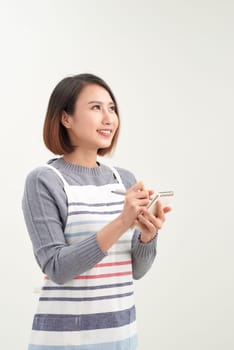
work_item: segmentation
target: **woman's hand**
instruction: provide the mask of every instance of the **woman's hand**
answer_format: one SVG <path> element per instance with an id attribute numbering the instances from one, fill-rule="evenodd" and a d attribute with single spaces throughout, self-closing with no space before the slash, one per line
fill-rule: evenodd
<path id="1" fill-rule="evenodd" d="M 135 221 L 135 225 L 138 226 L 141 231 L 141 233 L 140 238 L 143 243 L 146 243 L 153 239 L 154 237 L 158 232 L 158 230 L 162 228 L 164 223 L 166 219 L 164 215 L 173 209 L 170 207 L 163 207 L 159 199 L 156 204 L 155 212 L 153 215 L 147 208 L 143 207 L 141 210 L 141 213 L 140 213 Z"/>
<path id="2" fill-rule="evenodd" d="M 124 225 L 127 229 L 131 227 L 143 209 L 148 205 L 149 201 L 149 197 L 152 191 L 149 191 L 145 189 L 143 182 L 139 182 L 134 185 L 126 192 L 125 197 L 125 201 L 123 210 L 120 216 Z"/>

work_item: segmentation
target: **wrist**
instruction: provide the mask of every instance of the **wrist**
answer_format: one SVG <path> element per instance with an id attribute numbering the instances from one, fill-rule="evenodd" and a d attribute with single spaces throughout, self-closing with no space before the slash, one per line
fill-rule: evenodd
<path id="1" fill-rule="evenodd" d="M 129 222 L 129 218 L 128 220 L 122 213 L 117 217 L 116 221 L 117 219 L 125 232 L 127 230 L 130 228 L 132 224 L 133 223 Z"/>
<path id="2" fill-rule="evenodd" d="M 153 236 L 145 235 L 144 236 L 141 232 L 138 237 L 139 242 L 144 244 L 152 242 L 156 237 L 158 233 L 158 230 Z"/>

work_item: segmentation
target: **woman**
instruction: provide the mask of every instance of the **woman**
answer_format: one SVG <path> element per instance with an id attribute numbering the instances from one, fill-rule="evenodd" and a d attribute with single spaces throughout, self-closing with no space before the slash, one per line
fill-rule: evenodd
<path id="1" fill-rule="evenodd" d="M 22 204 L 26 224 L 32 243 L 35 257 L 45 276 L 36 314 L 34 316 L 29 350 L 79 349 L 92 350 L 98 349 L 105 350 L 137 349 L 137 338 L 133 286 L 133 279 L 139 279 L 150 269 L 156 254 L 157 231 L 162 228 L 166 213 L 170 211 L 170 207 L 164 208 L 158 201 L 155 216 L 146 209 L 152 190 L 147 190 L 142 182 L 136 182 L 134 175 L 125 169 L 109 167 L 97 161 L 97 155 L 103 156 L 112 151 L 117 141 L 120 124 L 117 102 L 109 86 L 100 78 L 91 74 L 79 74 L 62 80 L 55 88 L 50 98 L 44 125 L 44 141 L 49 150 L 61 157 L 50 160 L 46 165 L 36 168 L 27 176 Z M 115 193 L 116 190 L 126 191 L 125 197 Z"/>

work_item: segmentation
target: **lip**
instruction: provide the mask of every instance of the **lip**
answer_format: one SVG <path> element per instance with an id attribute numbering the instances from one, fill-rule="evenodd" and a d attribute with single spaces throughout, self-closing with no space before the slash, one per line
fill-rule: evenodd
<path id="1" fill-rule="evenodd" d="M 108 137 L 108 136 L 112 135 L 113 130 L 111 129 L 98 129 L 97 131 L 100 135 Z"/>
<path id="2" fill-rule="evenodd" d="M 98 129 L 97 132 L 104 131 L 108 131 L 112 132 L 112 129 Z"/>

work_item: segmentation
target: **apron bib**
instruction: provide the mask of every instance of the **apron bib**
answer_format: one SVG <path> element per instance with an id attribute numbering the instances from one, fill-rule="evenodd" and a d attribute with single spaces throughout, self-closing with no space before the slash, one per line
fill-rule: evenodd
<path id="1" fill-rule="evenodd" d="M 34 317 L 30 342 L 28 350 L 137 350 L 137 338 L 132 269 L 131 245 L 134 229 L 129 229 L 121 237 L 108 251 L 106 256 L 96 265 L 84 273 L 61 285 L 55 283 L 46 276 L 40 294 L 37 311 Z M 110 191 L 115 190 L 126 190 L 116 169 L 111 167 L 118 183 L 99 186 L 91 185 L 81 186 L 68 184 L 60 172 L 52 166 L 47 164 L 46 166 L 53 170 L 61 179 L 63 183 L 68 202 L 68 213 L 64 233 L 66 242 L 70 245 L 84 240 L 90 235 L 94 234 L 116 218 L 122 211 L 124 203 L 123 197 Z"/>

